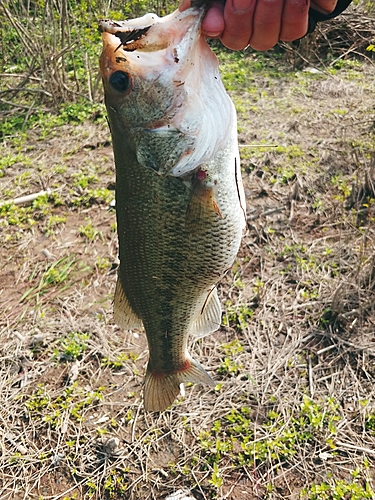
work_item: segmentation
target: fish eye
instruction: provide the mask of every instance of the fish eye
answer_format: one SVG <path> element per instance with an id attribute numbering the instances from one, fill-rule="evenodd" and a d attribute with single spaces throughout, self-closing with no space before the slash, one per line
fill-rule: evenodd
<path id="1" fill-rule="evenodd" d="M 123 92 L 125 92 L 129 89 L 131 81 L 128 73 L 121 71 L 116 71 L 109 77 L 109 82 L 113 88 L 119 92 L 125 93 Z"/>

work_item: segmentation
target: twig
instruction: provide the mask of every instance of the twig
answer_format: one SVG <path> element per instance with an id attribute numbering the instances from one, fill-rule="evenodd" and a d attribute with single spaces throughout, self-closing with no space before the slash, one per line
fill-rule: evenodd
<path id="1" fill-rule="evenodd" d="M 138 405 L 137 411 L 133 422 L 131 434 L 131 442 L 132 444 L 135 440 L 135 437 L 136 425 L 140 410 L 141 406 L 139 405 Z"/>
<path id="2" fill-rule="evenodd" d="M 375 456 L 375 450 L 350 444 L 339 441 L 335 442 L 336 446 L 340 446 L 351 450 L 369 454 Z"/>
<path id="3" fill-rule="evenodd" d="M 312 366 L 311 356 L 308 356 L 308 376 L 309 384 L 310 396 L 313 400 L 314 394 L 313 375 L 313 371 Z"/>
<path id="4" fill-rule="evenodd" d="M 8 204 L 20 205 L 29 203 L 33 201 L 39 197 L 47 194 L 48 195 L 52 193 L 53 191 L 49 189 L 35 193 L 10 200 L 0 202 L 0 207 L 1 207 Z"/>
<path id="5" fill-rule="evenodd" d="M 0 99 L 0 102 L 16 108 L 24 109 L 29 110 L 33 107 L 33 105 L 29 106 L 19 104 L 9 101 L 4 100 L 6 99 Z M 47 112 L 49 111 L 46 109 L 40 109 L 40 111 Z"/>
<path id="6" fill-rule="evenodd" d="M 52 94 L 45 90 L 40 88 L 34 88 L 36 89 L 28 88 L 15 87 L 13 88 L 9 88 L 3 91 L 0 91 L 0 95 L 7 94 L 5 93 L 17 92 L 36 93 L 41 93 L 47 95 L 48 97 L 52 97 Z"/>
<path id="7" fill-rule="evenodd" d="M 277 213 L 281 212 L 286 209 L 286 206 L 282 206 L 280 207 L 279 207 L 267 210 L 263 212 L 252 215 L 247 215 L 247 220 L 250 221 L 256 220 L 256 219 L 269 216 L 275 214 L 273 213 Z"/>
<path id="8" fill-rule="evenodd" d="M 276 144 L 239 144 L 239 147 L 243 147 L 260 148 L 275 148 L 280 146 Z"/>
<path id="9" fill-rule="evenodd" d="M 8 77 L 25 78 L 31 81 L 43 82 L 43 79 L 39 77 L 35 77 L 28 75 L 27 75 L 20 73 L 0 73 L 0 77 L 3 78 Z"/>
<path id="10" fill-rule="evenodd" d="M 9 432 L 5 434 L 5 438 L 15 447 L 17 451 L 23 455 L 27 454 L 28 451 L 22 444 L 18 443 L 15 435 Z"/>

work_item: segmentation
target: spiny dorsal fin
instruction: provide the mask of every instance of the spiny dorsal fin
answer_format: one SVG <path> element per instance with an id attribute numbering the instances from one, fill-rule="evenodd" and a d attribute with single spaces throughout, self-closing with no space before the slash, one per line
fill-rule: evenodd
<path id="1" fill-rule="evenodd" d="M 124 329 L 131 329 L 138 328 L 142 327 L 142 320 L 136 315 L 131 307 L 123 289 L 120 278 L 118 277 L 116 285 L 114 300 L 114 319 L 117 325 Z"/>
<path id="2" fill-rule="evenodd" d="M 191 334 L 197 337 L 202 337 L 211 333 L 219 329 L 221 323 L 222 313 L 221 305 L 218 297 L 217 288 L 213 287 L 209 292 L 206 298 L 201 311 L 198 314 L 194 321 L 190 330 Z"/>

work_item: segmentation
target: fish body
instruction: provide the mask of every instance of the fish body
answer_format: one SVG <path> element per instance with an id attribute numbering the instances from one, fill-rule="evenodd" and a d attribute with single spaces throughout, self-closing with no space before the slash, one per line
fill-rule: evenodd
<path id="1" fill-rule="evenodd" d="M 120 264 L 114 304 L 114 320 L 122 327 L 128 329 L 144 326 L 149 346 L 149 357 L 144 390 L 145 410 L 161 411 L 171 405 L 179 393 L 181 383 L 188 381 L 214 385 L 212 378 L 188 353 L 188 339 L 190 334 L 201 336 L 217 330 L 221 322 L 221 309 L 215 285 L 232 265 L 238 250 L 245 225 L 245 205 L 239 165 L 235 109 L 220 80 L 217 59 L 199 32 L 204 9 L 191 8 L 182 13 L 176 12 L 163 18 L 150 14 L 138 19 L 121 22 L 104 21 L 100 23 L 104 45 L 100 63 L 116 166 L 116 206 Z"/>

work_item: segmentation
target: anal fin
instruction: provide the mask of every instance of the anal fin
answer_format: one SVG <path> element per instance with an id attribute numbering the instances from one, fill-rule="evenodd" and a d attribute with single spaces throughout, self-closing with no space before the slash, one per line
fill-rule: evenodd
<path id="1" fill-rule="evenodd" d="M 216 285 L 208 292 L 201 310 L 195 318 L 190 330 L 191 334 L 197 337 L 202 337 L 218 330 L 221 324 L 222 314 L 221 306 L 218 295 Z"/>
<path id="2" fill-rule="evenodd" d="M 116 285 L 114 300 L 114 319 L 117 325 L 124 329 L 142 328 L 142 320 L 136 315 L 131 307 L 123 289 L 121 282 L 120 277 L 118 277 Z"/>
<path id="3" fill-rule="evenodd" d="M 199 363 L 193 359 L 189 358 L 181 369 L 170 372 L 157 373 L 147 369 L 144 390 L 144 406 L 146 411 L 163 411 L 171 405 L 180 393 L 180 384 L 184 382 L 190 382 L 208 385 L 214 387 L 215 383 L 211 377 Z"/>

